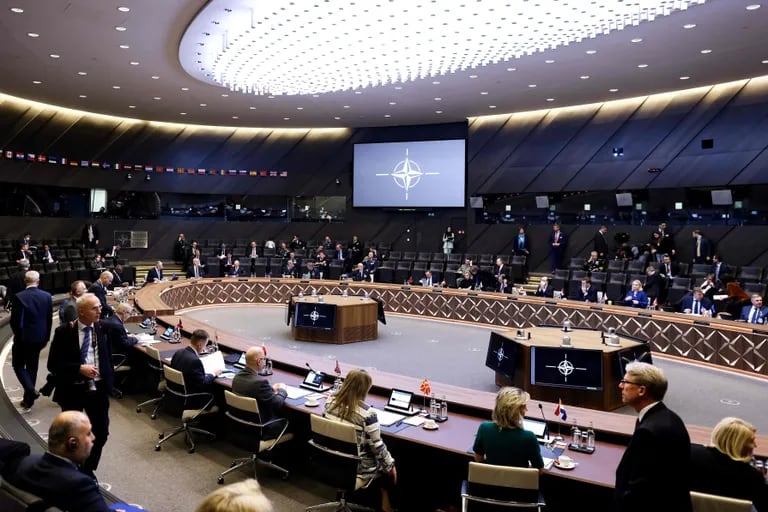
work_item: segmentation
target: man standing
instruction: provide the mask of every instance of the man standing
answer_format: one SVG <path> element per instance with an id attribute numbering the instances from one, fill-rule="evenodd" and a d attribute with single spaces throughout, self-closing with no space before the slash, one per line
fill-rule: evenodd
<path id="1" fill-rule="evenodd" d="M 18 271 L 10 275 L 7 286 L 6 299 L 6 309 L 10 309 L 12 302 L 13 296 L 26 288 L 25 277 L 30 268 L 30 264 L 29 260 L 21 260 L 19 263 Z"/>
<path id="2" fill-rule="evenodd" d="M 88 292 L 94 294 L 99 299 L 101 306 L 101 317 L 105 318 L 113 314 L 113 308 L 107 303 L 107 292 L 113 280 L 113 274 L 109 271 L 105 270 L 100 273 L 99 278 L 88 290 Z"/>
<path id="3" fill-rule="evenodd" d="M 553 225 L 553 230 L 549 237 L 550 249 L 550 257 L 551 269 L 553 273 L 558 268 L 561 266 L 561 262 L 565 251 L 566 239 L 565 235 L 560 231 L 560 227 L 557 223 Z"/>
<path id="4" fill-rule="evenodd" d="M 608 259 L 610 256 L 609 251 L 610 251 L 608 243 L 606 236 L 608 229 L 605 225 L 602 225 L 594 236 L 593 242 L 594 246 L 594 251 L 596 251 L 598 255 L 601 259 Z"/>
<path id="5" fill-rule="evenodd" d="M 25 276 L 26 289 L 13 296 L 13 302 L 11 310 L 11 326 L 14 336 L 14 342 L 12 346 L 12 365 L 15 373 L 24 390 L 23 398 L 21 404 L 22 408 L 27 410 L 32 407 L 39 394 L 36 390 L 36 380 L 39 362 L 39 356 L 41 351 L 49 341 L 52 327 L 52 299 L 51 294 L 38 288 L 40 277 L 38 271 L 28 271 Z"/>
<path id="6" fill-rule="evenodd" d="M 99 233 L 98 228 L 95 224 L 91 223 L 87 223 L 83 228 L 82 233 L 82 240 L 85 247 L 96 248 L 99 244 Z"/>
<path id="7" fill-rule="evenodd" d="M 188 258 L 189 246 L 187 242 L 183 233 L 179 233 L 177 240 L 174 244 L 173 255 L 174 253 L 174 261 L 185 266 Z"/>
<path id="8" fill-rule="evenodd" d="M 60 405 L 62 411 L 85 411 L 92 424 L 93 432 L 96 437 L 92 451 L 85 461 L 82 470 L 93 477 L 109 434 L 109 397 L 113 390 L 114 377 L 111 352 L 105 331 L 99 321 L 101 306 L 98 298 L 93 293 L 87 293 L 76 299 L 78 318 L 76 322 L 59 326 L 55 331 L 48 358 L 48 371 L 54 374 L 56 385 L 52 400 Z"/>
<path id="9" fill-rule="evenodd" d="M 27 457 L 21 461 L 17 470 L 11 477 L 12 484 L 43 499 L 47 505 L 62 509 L 83 512 L 106 512 L 110 510 L 101 494 L 97 481 L 77 469 L 88 459 L 94 445 L 94 434 L 88 417 L 80 411 L 66 411 L 56 416 L 51 424 L 48 434 L 48 451 L 42 455 L 34 455 Z"/>
<path id="10" fill-rule="evenodd" d="M 659 234 L 658 245 L 658 252 L 662 254 L 668 254 L 673 261 L 676 257 L 676 248 L 674 239 L 670 232 L 666 223 L 663 222 L 658 225 L 657 233 Z"/>
<path id="11" fill-rule="evenodd" d="M 619 385 L 623 403 L 632 406 L 639 414 L 634 433 L 616 470 L 615 495 L 618 512 L 661 510 L 668 510 L 678 512 L 688 512 L 692 510 L 688 475 L 690 471 L 690 439 L 684 423 L 678 415 L 667 408 L 662 401 L 669 385 L 664 373 L 657 367 L 647 363 L 633 362 L 626 365 L 625 374 Z"/>
<path id="12" fill-rule="evenodd" d="M 246 352 L 246 365 L 234 378 L 232 382 L 232 391 L 240 395 L 251 397 L 257 399 L 261 423 L 265 424 L 278 417 L 277 411 L 282 407 L 287 395 L 287 389 L 285 383 L 276 383 L 271 385 L 266 377 L 258 374 L 265 367 L 266 357 L 262 348 L 258 347 L 251 347 Z M 284 427 L 284 422 L 274 422 L 263 429 L 263 439 L 273 439 L 279 436 Z"/>
<path id="13" fill-rule="evenodd" d="M 710 244 L 708 240 L 703 237 L 700 230 L 697 229 L 692 232 L 693 244 L 693 252 L 692 263 L 697 264 L 711 263 L 710 250 Z"/>

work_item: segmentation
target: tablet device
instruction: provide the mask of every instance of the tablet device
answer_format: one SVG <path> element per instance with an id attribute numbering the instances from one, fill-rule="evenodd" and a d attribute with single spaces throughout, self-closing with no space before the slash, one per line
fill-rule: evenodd
<path id="1" fill-rule="evenodd" d="M 539 442 L 549 442 L 549 437 L 548 432 L 547 423 L 542 420 L 531 419 L 529 418 L 523 418 L 523 429 L 533 432 L 536 436 Z"/>
<path id="2" fill-rule="evenodd" d="M 418 414 L 419 410 L 411 407 L 411 404 L 413 393 L 408 391 L 396 389 L 392 389 L 388 402 L 384 409 L 388 411 L 408 416 Z"/>
<path id="3" fill-rule="evenodd" d="M 140 323 L 140 327 L 144 329 L 148 329 L 150 326 L 152 320 L 151 317 L 147 317 Z"/>
<path id="4" fill-rule="evenodd" d="M 164 332 L 160 335 L 160 338 L 167 340 L 171 340 L 174 332 L 174 327 L 167 327 Z"/>
<path id="5" fill-rule="evenodd" d="M 325 374 L 321 372 L 316 372 L 313 370 L 309 370 L 303 381 L 300 385 L 301 387 L 315 391 L 322 392 L 329 390 L 330 386 L 323 385 Z"/>

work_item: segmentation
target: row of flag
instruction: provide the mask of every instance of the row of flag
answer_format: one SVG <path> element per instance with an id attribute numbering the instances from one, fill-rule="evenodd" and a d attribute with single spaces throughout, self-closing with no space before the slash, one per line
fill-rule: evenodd
<path id="1" fill-rule="evenodd" d="M 9 150 L 0 150 L 0 154 L 7 160 L 25 161 L 35 163 L 44 163 L 79 168 L 88 168 L 121 171 L 135 171 L 197 175 L 238 176 L 263 177 L 287 177 L 289 172 L 284 170 L 222 169 L 193 168 L 160 166 L 156 165 L 134 164 L 80 160 L 63 157 L 21 152 Z"/>

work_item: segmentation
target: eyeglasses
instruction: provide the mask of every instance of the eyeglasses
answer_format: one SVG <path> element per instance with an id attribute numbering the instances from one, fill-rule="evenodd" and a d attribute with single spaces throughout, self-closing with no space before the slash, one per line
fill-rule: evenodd
<path id="1" fill-rule="evenodd" d="M 619 384 L 625 385 L 629 384 L 639 386 L 645 386 L 645 384 L 640 383 L 622 379 L 622 380 L 618 381 L 621 383 Z"/>

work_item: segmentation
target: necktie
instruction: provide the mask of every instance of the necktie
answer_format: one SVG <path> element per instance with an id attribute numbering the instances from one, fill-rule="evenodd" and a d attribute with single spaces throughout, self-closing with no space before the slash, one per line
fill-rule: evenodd
<path id="1" fill-rule="evenodd" d="M 199 277 L 199 271 L 197 266 L 195 266 L 194 269 L 194 275 L 196 278 Z"/>
<path id="2" fill-rule="evenodd" d="M 700 304 L 698 300 L 696 300 L 694 301 L 693 314 L 699 314 L 700 310 Z"/>
<path id="3" fill-rule="evenodd" d="M 86 361 L 88 351 L 91 345 L 91 337 L 92 327 L 88 326 L 83 329 L 84 333 L 83 340 L 83 344 L 81 348 L 81 364 L 84 364 Z"/>
<path id="4" fill-rule="evenodd" d="M 752 310 L 751 316 L 750 323 L 757 323 L 758 313 L 757 315 L 758 311 L 757 308 L 753 307 Z"/>
<path id="5" fill-rule="evenodd" d="M 696 256 L 699 257 L 701 256 L 701 239 L 699 238 L 696 243 Z"/>

